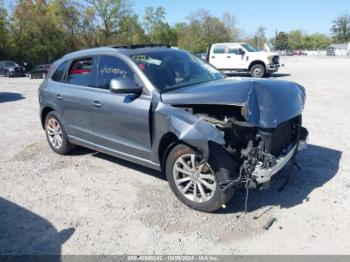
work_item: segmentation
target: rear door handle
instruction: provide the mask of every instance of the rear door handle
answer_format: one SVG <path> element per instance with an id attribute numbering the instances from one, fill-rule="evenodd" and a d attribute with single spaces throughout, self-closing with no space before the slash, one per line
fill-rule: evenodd
<path id="1" fill-rule="evenodd" d="M 56 97 L 58 100 L 62 100 L 64 98 L 59 94 L 57 94 Z"/>
<path id="2" fill-rule="evenodd" d="M 227 56 L 227 58 L 231 58 L 231 56 Z"/>
<path id="3" fill-rule="evenodd" d="M 215 56 L 210 57 L 213 58 L 215 58 Z"/>
<path id="4" fill-rule="evenodd" d="M 101 107 L 101 103 L 98 101 L 94 101 L 93 104 L 93 106 L 98 108 Z"/>

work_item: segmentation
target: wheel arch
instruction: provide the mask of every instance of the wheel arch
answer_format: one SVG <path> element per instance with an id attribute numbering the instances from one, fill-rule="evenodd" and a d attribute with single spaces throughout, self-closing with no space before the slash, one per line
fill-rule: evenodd
<path id="1" fill-rule="evenodd" d="M 47 106 L 43 108 L 41 112 L 41 123 L 43 130 L 45 127 L 45 122 L 46 116 L 47 116 L 49 112 L 55 111 L 52 107 L 48 106 Z"/>
<path id="2" fill-rule="evenodd" d="M 163 169 L 167 157 L 169 153 L 174 146 L 179 143 L 180 140 L 178 138 L 174 133 L 170 132 L 164 134 L 160 140 L 158 147 L 158 158 L 160 162 L 161 168 Z"/>
<path id="3" fill-rule="evenodd" d="M 248 68 L 249 73 L 251 69 L 254 65 L 259 64 L 263 65 L 266 71 L 266 66 L 265 62 L 264 62 L 261 60 L 255 60 L 251 62 Z"/>

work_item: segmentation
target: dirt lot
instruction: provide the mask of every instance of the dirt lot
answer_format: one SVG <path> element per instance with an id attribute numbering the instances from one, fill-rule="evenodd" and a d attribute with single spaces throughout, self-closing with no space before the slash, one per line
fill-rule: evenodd
<path id="1" fill-rule="evenodd" d="M 160 173 L 92 151 L 81 149 L 68 156 L 60 156 L 53 153 L 47 144 L 38 117 L 37 89 L 41 81 L 22 78 L 0 78 L 0 254 L 26 253 L 31 254 L 235 254 L 350 254 L 350 101 L 350 58 L 326 58 L 284 58 L 286 65 L 275 78 L 293 80 L 305 86 L 308 96 L 304 117 L 304 124 L 310 131 L 310 144 L 307 150 L 299 154 L 298 159 L 302 170 L 294 173 L 287 187 L 280 193 L 278 189 L 284 181 L 284 173 L 280 174 L 269 190 L 251 192 L 249 200 L 249 214 L 243 214 L 244 192 L 238 192 L 227 208 L 217 214 L 207 214 L 190 210 L 177 201 Z M 264 224 L 271 218 L 278 219 L 268 231 L 263 229 Z"/>

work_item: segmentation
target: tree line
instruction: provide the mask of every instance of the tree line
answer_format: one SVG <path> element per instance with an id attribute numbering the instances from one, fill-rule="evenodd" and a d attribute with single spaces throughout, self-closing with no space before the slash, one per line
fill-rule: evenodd
<path id="1" fill-rule="evenodd" d="M 287 33 L 281 32 L 277 34 L 275 38 L 269 40 L 265 36 L 265 29 L 261 25 L 253 37 L 245 36 L 237 26 L 235 16 L 227 11 L 220 17 L 212 15 L 208 10 L 199 10 L 189 14 L 185 21 L 170 25 L 166 19 L 166 10 L 162 7 L 146 7 L 142 14 L 136 14 L 129 0 L 18 0 L 9 9 L 4 7 L 4 0 L 0 0 L 0 59 L 13 59 L 17 61 L 29 61 L 33 64 L 44 63 L 50 63 L 65 54 L 72 51 L 87 48 L 120 44 L 163 43 L 182 48 L 194 52 L 203 52 L 210 43 L 242 41 L 261 47 L 266 42 L 276 43 L 276 49 L 316 49 L 328 47 L 332 38 L 322 34 L 307 35 L 298 30 Z M 340 41 L 350 40 L 350 17 L 345 15 L 342 19 L 334 23 L 332 28 L 335 40 Z"/>

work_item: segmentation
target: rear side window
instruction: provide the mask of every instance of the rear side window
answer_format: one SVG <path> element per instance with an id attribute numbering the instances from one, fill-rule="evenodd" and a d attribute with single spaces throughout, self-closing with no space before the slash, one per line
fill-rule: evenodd
<path id="1" fill-rule="evenodd" d="M 62 63 L 56 70 L 52 77 L 52 80 L 58 82 L 62 82 L 63 77 L 66 70 L 66 69 L 68 62 L 69 61 L 66 61 Z"/>
<path id="2" fill-rule="evenodd" d="M 93 58 L 85 58 L 81 59 L 75 60 L 71 63 L 71 65 L 68 72 L 67 79 L 67 83 L 75 85 L 77 85 L 89 87 L 94 87 L 94 63 L 95 63 Z"/>
<path id="3" fill-rule="evenodd" d="M 221 54 L 225 53 L 225 46 L 223 45 L 216 45 L 213 50 L 214 54 Z"/>
<path id="4" fill-rule="evenodd" d="M 100 56 L 99 62 L 98 73 L 98 87 L 102 89 L 109 89 L 109 86 L 112 79 L 127 78 L 131 78 L 134 82 L 134 73 L 126 63 L 120 59 L 116 57 L 112 56 Z"/>

